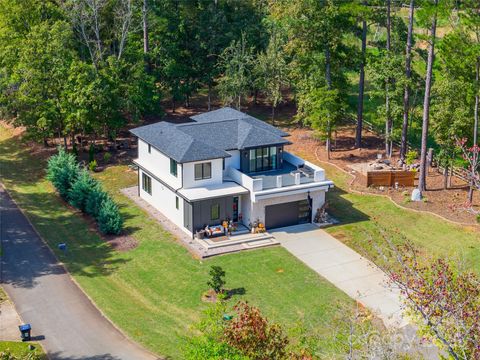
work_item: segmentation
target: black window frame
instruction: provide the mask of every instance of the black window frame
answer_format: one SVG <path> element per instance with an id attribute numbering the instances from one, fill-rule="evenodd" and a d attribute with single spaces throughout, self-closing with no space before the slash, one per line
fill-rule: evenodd
<path id="1" fill-rule="evenodd" d="M 197 181 L 208 179 L 211 179 L 212 175 L 212 163 L 210 162 L 205 162 L 201 163 L 198 163 L 194 165 L 194 180 Z M 197 168 L 199 168 L 200 169 L 199 176 L 197 176 Z M 209 168 L 209 174 L 205 174 L 207 173 L 206 168 Z"/>
<path id="2" fill-rule="evenodd" d="M 177 210 L 179 210 L 179 198 L 177 195 L 175 198 L 175 205 Z"/>
<path id="3" fill-rule="evenodd" d="M 150 195 L 152 195 L 152 178 L 148 175 L 146 173 L 142 172 L 142 190 L 146 192 Z"/>
<path id="4" fill-rule="evenodd" d="M 280 152 L 277 146 L 264 146 L 262 147 L 252 148 L 248 150 L 248 169 L 250 173 L 261 172 L 279 169 L 278 162 L 278 157 Z M 254 153 L 254 157 L 252 159 L 252 152 Z M 275 153 L 273 155 L 273 149 L 275 149 Z"/>
<path id="5" fill-rule="evenodd" d="M 171 158 L 170 159 L 170 174 L 176 177 L 178 177 L 178 165 L 177 161 Z"/>
<path id="6" fill-rule="evenodd" d="M 215 203 L 211 205 L 210 213 L 210 217 L 211 221 L 215 221 L 220 220 L 220 205 L 217 203 Z M 214 208 L 215 210 L 217 217 L 214 217 Z"/>

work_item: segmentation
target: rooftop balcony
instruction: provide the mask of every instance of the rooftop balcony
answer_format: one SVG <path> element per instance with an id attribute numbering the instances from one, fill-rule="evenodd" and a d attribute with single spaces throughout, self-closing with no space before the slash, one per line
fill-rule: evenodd
<path id="1" fill-rule="evenodd" d="M 289 190 L 306 189 L 323 185 L 330 187 L 334 184 L 325 178 L 325 170 L 290 153 L 284 151 L 283 156 L 283 165 L 281 169 L 251 174 L 246 174 L 234 168 L 228 168 L 226 176 L 248 189 L 253 196 L 269 193 L 276 193 L 282 191 Z"/>

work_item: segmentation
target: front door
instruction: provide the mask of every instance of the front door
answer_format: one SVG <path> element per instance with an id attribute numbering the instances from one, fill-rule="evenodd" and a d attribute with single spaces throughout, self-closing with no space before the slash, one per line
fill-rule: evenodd
<path id="1" fill-rule="evenodd" d="M 239 206 L 239 197 L 233 197 L 233 201 L 232 216 L 232 221 L 234 222 L 238 222 L 238 218 L 239 212 L 238 210 Z"/>

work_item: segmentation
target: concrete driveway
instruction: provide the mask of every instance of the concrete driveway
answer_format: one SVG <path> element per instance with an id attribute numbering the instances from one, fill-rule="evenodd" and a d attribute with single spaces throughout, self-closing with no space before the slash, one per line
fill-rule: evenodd
<path id="1" fill-rule="evenodd" d="M 107 359 L 149 360 L 157 358 L 122 335 L 97 309 L 77 286 L 38 236 L 0 184 L 0 219 L 2 252 L 0 280 L 23 321 L 32 325 L 34 340 L 39 340 L 50 358 L 75 360 L 86 359 Z"/>
<path id="2" fill-rule="evenodd" d="M 324 231 L 311 224 L 300 225 L 277 229 L 270 231 L 283 247 L 323 277 L 354 299 L 357 300 L 376 314 L 389 327 L 401 328 L 409 323 L 402 316 L 401 304 L 399 291 L 387 285 L 387 276 L 371 262 L 364 258 L 347 246 Z"/>

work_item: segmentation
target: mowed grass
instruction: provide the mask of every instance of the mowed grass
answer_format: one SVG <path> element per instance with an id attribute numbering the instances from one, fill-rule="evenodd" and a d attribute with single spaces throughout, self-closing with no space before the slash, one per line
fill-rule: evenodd
<path id="1" fill-rule="evenodd" d="M 480 232 L 474 227 L 462 226 L 451 223 L 434 215 L 423 212 L 417 212 L 399 207 L 386 197 L 380 196 L 358 194 L 346 192 L 351 176 L 331 165 L 318 162 L 313 154 L 298 154 L 325 168 L 327 176 L 335 182 L 335 188 L 326 194 L 330 205 L 329 210 L 333 216 L 340 220 L 341 224 L 327 229 L 328 232 L 351 247 L 371 258 L 378 256 L 378 251 L 373 244 L 385 244 L 382 233 L 386 233 L 389 238 L 397 243 L 403 242 L 407 239 L 427 255 L 440 258 L 446 257 L 458 262 L 464 267 L 480 274 Z"/>
<path id="2" fill-rule="evenodd" d="M 40 345 L 36 343 L 29 342 L 29 343 L 20 342 L 6 341 L 0 341 L 0 354 L 4 353 L 8 353 L 15 356 L 20 357 L 25 357 L 30 354 L 33 353 L 39 356 L 40 359 L 45 360 L 47 359 Z M 34 347 L 33 350 L 28 349 L 30 344 Z"/>
<path id="3" fill-rule="evenodd" d="M 45 161 L 31 156 L 19 139 L 8 130 L 0 127 L 0 169 L 3 183 L 59 258 L 64 262 L 73 276 L 101 310 L 117 325 L 131 337 L 156 353 L 176 359 L 181 357 L 181 348 L 185 337 L 191 334 L 191 325 L 198 321 L 206 305 L 201 300 L 201 295 L 207 288 L 208 271 L 211 265 L 221 265 L 227 273 L 227 287 L 231 289 L 243 289 L 246 294 L 233 296 L 230 305 L 239 300 L 246 300 L 260 308 L 271 320 L 282 324 L 289 329 L 298 328 L 299 324 L 319 335 L 319 347 L 325 357 L 344 352 L 347 346 L 348 324 L 347 319 L 356 306 L 347 296 L 305 266 L 281 247 L 271 248 L 216 257 L 205 261 L 196 260 L 167 232 L 131 201 L 120 193 L 118 189 L 136 184 L 136 174 L 124 166 L 112 166 L 97 176 L 120 205 L 127 232 L 140 242 L 138 247 L 127 252 L 117 252 L 104 243 L 83 217 L 64 203 L 57 195 L 50 183 L 44 179 Z M 67 242 L 69 251 L 66 256 L 56 248 L 59 242 Z"/>

